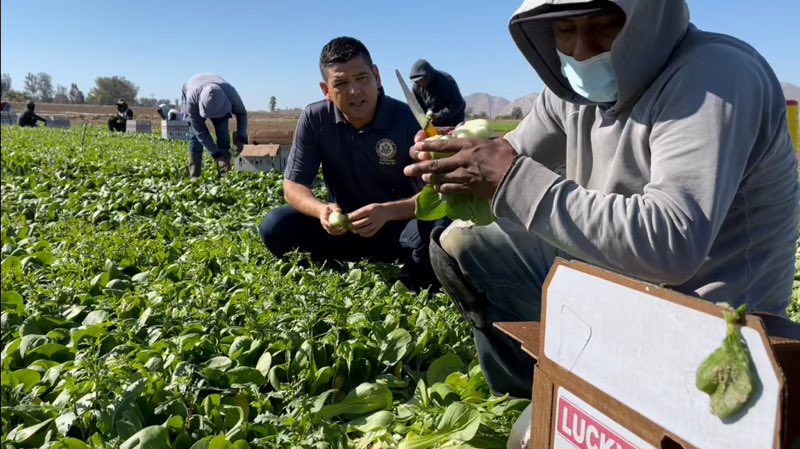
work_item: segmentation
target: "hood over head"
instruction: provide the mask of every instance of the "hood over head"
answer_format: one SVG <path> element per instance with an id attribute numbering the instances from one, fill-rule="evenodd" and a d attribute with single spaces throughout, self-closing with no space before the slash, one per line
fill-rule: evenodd
<path id="1" fill-rule="evenodd" d="M 221 87 L 214 84 L 209 84 L 202 88 L 199 97 L 199 111 L 201 116 L 205 118 L 221 118 L 231 114 L 232 107 L 229 99 Z"/>
<path id="2" fill-rule="evenodd" d="M 429 77 L 433 74 L 434 68 L 427 60 L 423 59 L 418 59 L 413 65 L 409 77 L 412 80 L 414 80 L 425 77 Z"/>
<path id="3" fill-rule="evenodd" d="M 683 37 L 689 25 L 689 13 L 685 0 L 525 0 L 512 17 L 509 24 L 510 33 L 519 49 L 549 89 L 562 99 L 577 104 L 596 104 L 577 94 L 563 75 L 553 36 L 553 21 L 563 17 L 588 14 L 608 7 L 610 2 L 620 8 L 626 16 L 626 23 L 611 47 L 611 59 L 616 75 L 618 94 L 616 101 L 608 112 L 615 114 L 628 108 L 659 74 L 667 62 L 673 50 Z"/>

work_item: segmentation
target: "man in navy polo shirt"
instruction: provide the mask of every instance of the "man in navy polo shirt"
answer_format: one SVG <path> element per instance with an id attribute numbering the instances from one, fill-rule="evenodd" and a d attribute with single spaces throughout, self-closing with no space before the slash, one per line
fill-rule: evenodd
<path id="1" fill-rule="evenodd" d="M 269 211 L 260 225 L 261 236 L 266 246 L 274 255 L 281 257 L 293 250 L 310 253 L 312 260 L 357 260 L 363 258 L 384 262 L 401 261 L 404 265 L 404 283 L 413 288 L 423 288 L 437 284 L 429 263 L 428 246 L 430 232 L 437 223 L 419 221 L 414 218 L 415 197 L 424 185 L 420 179 L 403 176 L 403 168 L 413 162 L 408 152 L 420 127 L 407 105 L 383 94 L 380 74 L 364 44 L 351 37 L 337 37 L 324 46 L 320 55 L 321 87 L 325 99 L 308 105 L 299 119 L 292 148 L 284 175 L 284 195 L 288 204 Z M 327 201 L 322 201 L 313 194 L 312 186 L 321 165 L 328 194 Z M 332 212 L 346 213 L 350 222 L 350 229 L 332 225 L 328 220 Z"/>

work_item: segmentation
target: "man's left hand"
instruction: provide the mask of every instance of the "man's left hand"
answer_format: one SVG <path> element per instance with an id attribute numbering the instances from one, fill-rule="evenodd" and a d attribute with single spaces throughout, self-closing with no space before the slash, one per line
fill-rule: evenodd
<path id="1" fill-rule="evenodd" d="M 509 142 L 502 138 L 492 140 L 472 139 L 436 140 L 430 141 L 418 140 L 410 150 L 411 158 L 422 161 L 404 168 L 404 174 L 412 177 L 421 176 L 424 181 L 434 185 L 437 191 L 447 194 L 469 194 L 488 199 L 492 198 L 505 174 L 511 166 L 517 154 Z M 449 157 L 432 160 L 431 152 L 444 153 L 453 153 Z"/>
<path id="2" fill-rule="evenodd" d="M 351 222 L 353 232 L 363 237 L 372 237 L 382 228 L 389 219 L 388 209 L 383 205 L 377 203 L 373 203 L 358 209 L 348 214 Z"/>
<path id="3" fill-rule="evenodd" d="M 234 144 L 239 152 L 241 152 L 247 140 L 246 136 L 243 137 L 237 134 L 235 134 L 234 139 Z"/>

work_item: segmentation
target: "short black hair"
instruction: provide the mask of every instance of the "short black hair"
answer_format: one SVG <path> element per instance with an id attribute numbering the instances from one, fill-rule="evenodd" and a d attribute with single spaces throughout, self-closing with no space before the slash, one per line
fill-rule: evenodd
<path id="1" fill-rule="evenodd" d="M 321 73 L 323 80 L 327 80 L 327 75 L 326 70 L 332 65 L 349 61 L 354 58 L 359 56 L 363 57 L 368 66 L 372 67 L 373 63 L 369 52 L 364 44 L 357 39 L 346 36 L 341 36 L 333 39 L 326 44 L 321 51 L 319 63 Z"/>

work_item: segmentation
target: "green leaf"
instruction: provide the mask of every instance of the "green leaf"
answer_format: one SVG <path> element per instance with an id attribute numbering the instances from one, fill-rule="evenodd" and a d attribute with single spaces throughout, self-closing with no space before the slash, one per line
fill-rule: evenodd
<path id="1" fill-rule="evenodd" d="M 237 336 L 234 340 L 229 349 L 228 354 L 229 357 L 234 360 L 237 360 L 242 353 L 248 349 L 253 342 L 252 338 L 248 336 Z"/>
<path id="2" fill-rule="evenodd" d="M 21 259 L 16 256 L 9 256 L 5 258 L 0 265 L 0 269 L 2 269 L 3 276 L 7 276 L 13 273 L 18 273 L 22 271 L 22 266 Z"/>
<path id="3" fill-rule="evenodd" d="M 99 325 L 91 325 L 87 326 L 81 326 L 77 328 L 70 329 L 70 342 L 69 346 L 73 348 L 77 348 L 81 341 L 87 338 L 94 339 L 98 339 L 108 334 L 108 330 L 104 327 Z"/>
<path id="4" fill-rule="evenodd" d="M 106 272 L 102 272 L 104 273 L 99 274 L 94 277 L 90 283 L 90 287 L 89 291 L 93 294 L 100 294 L 104 286 L 109 282 L 110 278 L 109 274 Z"/>
<path id="5" fill-rule="evenodd" d="M 416 198 L 415 205 L 415 216 L 419 219 L 425 221 L 432 221 L 440 219 L 446 216 L 447 206 L 442 195 L 436 191 L 432 184 L 427 184 Z"/>
<path id="6" fill-rule="evenodd" d="M 746 308 L 746 304 L 735 310 L 726 304 L 722 304 L 727 331 L 721 347 L 708 356 L 701 364 L 696 373 L 696 385 L 698 389 L 710 395 L 710 406 L 712 414 L 721 418 L 728 418 L 739 412 L 749 400 L 758 381 L 758 377 L 753 365 L 749 351 L 738 326 Z"/>
<path id="7" fill-rule="evenodd" d="M 409 332 L 402 328 L 398 328 L 389 333 L 381 344 L 381 354 L 380 359 L 383 364 L 391 366 L 402 360 L 403 356 L 413 348 L 413 339 Z"/>
<path id="8" fill-rule="evenodd" d="M 59 434 L 62 435 L 66 435 L 78 419 L 76 414 L 72 412 L 68 412 L 62 413 L 55 419 L 55 424 Z"/>
<path id="9" fill-rule="evenodd" d="M 22 297 L 19 293 L 12 291 L 4 291 L 0 296 L 0 303 L 2 306 L 2 311 L 11 310 L 15 311 L 18 313 L 23 314 L 25 311 L 25 307 L 24 302 Z"/>
<path id="10" fill-rule="evenodd" d="M 194 444 L 190 449 L 232 449 L 232 445 L 225 436 L 219 435 L 215 436 L 209 436 L 205 437 Z"/>
<path id="11" fill-rule="evenodd" d="M 24 358 L 25 362 L 28 363 L 41 359 L 59 362 L 65 362 L 75 358 L 75 354 L 68 348 L 64 345 L 56 343 L 46 343 L 26 351 Z"/>
<path id="12" fill-rule="evenodd" d="M 326 420 L 341 415 L 361 415 L 384 409 L 388 409 L 393 403 L 393 399 L 391 391 L 385 385 L 374 383 L 362 383 L 348 394 L 341 402 L 323 406 L 319 413 L 322 418 Z"/>
<path id="13" fill-rule="evenodd" d="M 23 385 L 23 392 L 27 393 L 31 391 L 33 387 L 41 381 L 41 374 L 37 371 L 29 369 L 20 369 L 12 372 L 12 385 L 10 385 L 12 388 L 18 385 Z"/>
<path id="14" fill-rule="evenodd" d="M 138 405 L 133 398 L 129 397 L 125 399 L 115 406 L 112 422 L 117 435 L 126 440 L 143 430 L 144 418 Z"/>
<path id="15" fill-rule="evenodd" d="M 8 441 L 19 444 L 23 447 L 38 447 L 43 444 L 47 433 L 54 419 L 55 418 L 49 418 L 39 423 L 26 427 L 13 429 L 7 436 Z"/>
<path id="16" fill-rule="evenodd" d="M 89 313 L 83 320 L 82 325 L 89 326 L 98 324 L 102 324 L 108 321 L 110 315 L 107 311 L 101 310 L 96 310 Z"/>
<path id="17" fill-rule="evenodd" d="M 349 427 L 357 430 L 362 433 L 366 433 L 372 431 L 382 429 L 387 429 L 395 421 L 395 416 L 392 412 L 385 410 L 381 410 L 366 416 L 359 417 L 347 423 Z"/>
<path id="18" fill-rule="evenodd" d="M 464 364 L 459 356 L 453 353 L 448 353 L 441 356 L 432 362 L 426 374 L 426 381 L 429 386 L 439 382 L 444 382 L 451 373 L 462 371 Z"/>
<path id="19" fill-rule="evenodd" d="M 45 265 L 52 265 L 55 260 L 53 254 L 48 251 L 40 251 L 32 254 L 31 256 L 37 260 L 40 264 Z"/>
<path id="20" fill-rule="evenodd" d="M 264 377 L 268 376 L 272 363 L 272 356 L 269 351 L 265 351 L 260 357 L 256 365 L 256 369 L 257 369 L 261 372 Z"/>
<path id="21" fill-rule="evenodd" d="M 35 334 L 29 334 L 22 337 L 21 343 L 19 347 L 19 352 L 21 357 L 25 359 L 28 352 L 33 349 L 39 346 L 49 343 L 52 340 L 48 337 L 43 335 Z"/>
<path id="22" fill-rule="evenodd" d="M 144 428 L 128 438 L 121 444 L 120 449 L 166 449 L 170 448 L 169 435 L 167 429 L 161 426 L 155 425 Z"/>
<path id="23" fill-rule="evenodd" d="M 409 433 L 399 446 L 399 449 L 419 449 L 430 448 L 448 442 L 467 442 L 474 437 L 481 423 L 479 411 L 466 404 L 461 402 L 454 402 L 448 406 L 435 431 L 426 435 L 417 435 L 413 433 Z"/>
<path id="24" fill-rule="evenodd" d="M 61 440 L 53 444 L 49 449 L 91 449 L 91 446 L 78 439 L 69 437 Z"/>
<path id="25" fill-rule="evenodd" d="M 456 391 L 449 385 L 443 382 L 439 382 L 432 385 L 429 389 L 429 395 L 432 402 L 439 407 L 445 407 L 456 401 L 460 401 L 462 399 Z"/>
<path id="26" fill-rule="evenodd" d="M 176 433 L 184 429 L 185 423 L 184 418 L 179 415 L 171 415 L 164 424 L 164 427 L 168 430 Z"/>
<path id="27" fill-rule="evenodd" d="M 0 355 L 0 359 L 2 359 L 2 369 L 7 370 L 20 365 L 22 362 L 22 357 L 19 349 L 21 346 L 22 338 L 16 338 L 5 345 Z"/>
<path id="28" fill-rule="evenodd" d="M 229 358 L 224 356 L 218 356 L 210 359 L 205 363 L 205 368 L 215 369 L 225 371 L 233 365 L 233 361 Z"/>
<path id="29" fill-rule="evenodd" d="M 470 220 L 479 226 L 491 224 L 495 219 L 491 211 L 490 201 L 470 195 L 458 194 L 448 194 L 443 196 L 446 203 L 446 215 L 452 219 Z"/>
<path id="30" fill-rule="evenodd" d="M 250 367 L 242 367 L 240 366 L 227 371 L 226 374 L 232 384 L 241 384 L 252 383 L 258 386 L 264 385 L 266 383 L 266 379 L 258 369 Z"/>

